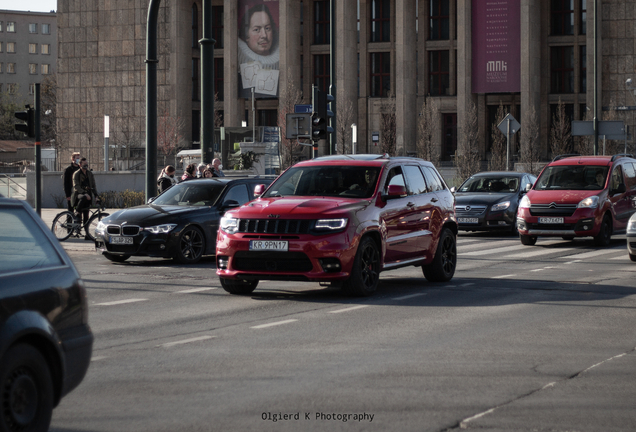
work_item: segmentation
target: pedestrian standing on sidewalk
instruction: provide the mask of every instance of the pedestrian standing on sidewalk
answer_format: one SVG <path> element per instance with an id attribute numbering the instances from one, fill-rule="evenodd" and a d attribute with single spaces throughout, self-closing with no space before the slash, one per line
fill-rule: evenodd
<path id="1" fill-rule="evenodd" d="M 72 212 L 74 209 L 71 201 L 71 197 L 73 193 L 73 176 L 76 171 L 80 169 L 80 152 L 73 152 L 71 156 L 71 164 L 64 170 L 63 179 L 63 183 L 64 191 L 67 203 L 67 209 Z"/>

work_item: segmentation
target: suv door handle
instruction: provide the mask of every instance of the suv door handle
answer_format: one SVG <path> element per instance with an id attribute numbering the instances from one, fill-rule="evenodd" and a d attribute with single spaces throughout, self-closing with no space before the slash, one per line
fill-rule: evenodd
<path id="1" fill-rule="evenodd" d="M 408 207 L 414 207 L 415 205 L 416 204 L 412 202 L 409 202 L 405 205 Z"/>
<path id="2" fill-rule="evenodd" d="M 438 198 L 434 197 L 432 199 L 431 197 L 431 202 L 437 202 L 438 200 Z"/>

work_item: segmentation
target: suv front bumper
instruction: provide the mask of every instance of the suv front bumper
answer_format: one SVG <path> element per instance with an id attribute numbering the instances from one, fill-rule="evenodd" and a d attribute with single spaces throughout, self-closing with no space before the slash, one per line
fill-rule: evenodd
<path id="1" fill-rule="evenodd" d="M 595 215 L 595 209 L 586 208 L 578 209 L 570 216 L 557 216 L 563 219 L 563 223 L 543 223 L 544 217 L 532 216 L 529 209 L 525 208 L 518 210 L 517 225 L 520 234 L 534 236 L 564 236 L 585 237 L 598 235 L 601 226 L 602 218 Z"/>

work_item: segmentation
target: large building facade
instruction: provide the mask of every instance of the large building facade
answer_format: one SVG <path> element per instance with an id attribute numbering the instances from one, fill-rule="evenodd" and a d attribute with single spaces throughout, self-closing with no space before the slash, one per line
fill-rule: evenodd
<path id="1" fill-rule="evenodd" d="M 593 119 L 595 8 L 591 0 L 335 0 L 335 80 L 338 128 L 343 130 L 336 152 L 351 151 L 350 124 L 357 124 L 357 153 L 381 153 L 385 139 L 384 116 L 395 112 L 395 154 L 417 155 L 424 107 L 433 107 L 433 143 L 442 162 L 452 163 L 465 138 L 472 105 L 476 108 L 479 156 L 483 160 L 489 159 L 492 131 L 500 105 L 520 122 L 522 131 L 535 122 L 539 139 L 531 141 L 543 159 L 551 157 L 550 137 L 554 115 L 560 102 L 570 120 Z M 215 105 L 225 127 L 240 127 L 244 120 L 250 126 L 279 126 L 292 102 L 311 104 L 312 84 L 327 90 L 331 80 L 330 55 L 330 0 L 212 0 L 212 33 L 215 40 L 214 83 L 218 99 Z M 104 115 L 110 115 L 111 140 L 140 155 L 145 149 L 145 77 L 147 0 L 60 0 L 58 14 L 58 135 L 62 151 L 81 150 L 101 167 Z M 159 123 L 178 120 L 185 146 L 200 141 L 201 77 L 199 41 L 203 34 L 202 2 L 198 0 L 163 1 L 159 15 L 158 101 Z M 597 17 L 597 119 L 623 120 L 633 126 L 633 91 L 626 87 L 627 78 L 636 78 L 636 0 L 596 0 Z M 249 31 L 260 32 L 269 25 L 271 41 L 251 46 Z M 499 53 L 505 53 L 504 60 L 488 60 Z M 320 153 L 334 151 L 323 143 Z"/>

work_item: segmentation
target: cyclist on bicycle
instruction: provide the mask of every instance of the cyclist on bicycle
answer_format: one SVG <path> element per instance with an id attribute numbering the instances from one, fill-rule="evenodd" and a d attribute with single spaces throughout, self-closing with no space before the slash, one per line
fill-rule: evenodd
<path id="1" fill-rule="evenodd" d="M 94 201 L 98 201 L 95 180 L 92 172 L 88 170 L 88 163 L 86 158 L 80 158 L 80 169 L 75 172 L 73 176 L 73 188 L 72 203 L 76 210 L 77 214 L 77 219 L 83 227 L 87 224 L 89 215 L 89 209 Z M 85 240 L 92 240 L 85 231 Z M 86 226 L 84 230 L 88 229 Z"/>

